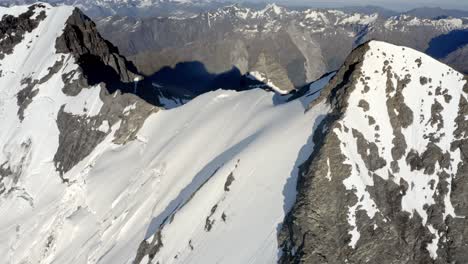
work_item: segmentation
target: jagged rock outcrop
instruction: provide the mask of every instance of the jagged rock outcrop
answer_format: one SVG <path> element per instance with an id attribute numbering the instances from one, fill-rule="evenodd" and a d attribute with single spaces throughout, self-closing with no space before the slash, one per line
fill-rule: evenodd
<path id="1" fill-rule="evenodd" d="M 57 125 L 60 132 L 59 137 L 59 144 L 54 160 L 58 171 L 63 175 L 94 151 L 97 146 L 111 133 L 114 132 L 114 144 L 124 144 L 135 139 L 136 134 L 143 125 L 147 117 L 156 112 L 158 108 L 141 100 L 133 95 L 129 94 L 109 94 L 104 87 L 99 96 L 103 102 L 98 115 L 90 117 L 85 115 L 76 115 L 66 112 L 63 107 L 59 110 L 57 118 Z M 118 123 L 120 123 L 119 128 L 113 132 L 110 128 Z M 67 182 L 67 179 L 62 179 Z"/>
<path id="2" fill-rule="evenodd" d="M 467 259 L 466 213 L 467 209 L 464 186 L 468 185 L 468 174 L 466 170 L 466 121 L 463 117 L 467 96 L 467 82 L 463 75 L 428 57 L 407 48 L 371 41 L 351 52 L 344 65 L 324 90 L 323 96 L 327 98 L 333 110 L 324 120 L 314 136 L 316 146 L 310 160 L 302 166 L 303 172 L 298 183 L 298 194 L 295 206 L 286 219 L 279 237 L 282 252 L 281 263 L 464 263 Z M 419 81 L 426 78 L 427 82 Z"/>
<path id="3" fill-rule="evenodd" d="M 58 114 L 57 123 L 60 133 L 59 140 L 60 144 L 54 159 L 57 168 L 62 174 L 67 172 L 79 162 L 90 154 L 95 148 L 111 132 L 110 127 L 121 121 L 120 127 L 116 132 L 116 137 L 114 142 L 122 144 L 132 139 L 147 117 L 157 109 L 153 105 L 142 102 L 130 95 L 120 95 L 120 93 L 132 93 L 137 94 L 138 83 L 141 77 L 136 74 L 136 70 L 131 63 L 118 53 L 118 49 L 109 42 L 100 36 L 93 21 L 91 20 L 78 9 L 74 9 L 72 14 L 68 19 L 62 34 L 56 41 L 55 45 L 57 52 L 71 54 L 79 66 L 80 79 L 76 80 L 69 80 L 67 75 L 61 76 L 65 84 L 63 91 L 73 96 L 80 92 L 80 88 L 88 87 L 98 84 L 104 84 L 106 89 L 101 91 L 100 96 L 103 104 L 98 115 L 91 117 L 75 115 L 66 112 L 62 108 Z M 124 109 L 133 104 L 136 111 L 129 110 L 123 115 Z M 105 125 L 107 129 L 96 129 Z M 112 95 L 119 92 L 118 96 Z"/>
<path id="4" fill-rule="evenodd" d="M 108 41 L 101 37 L 94 22 L 81 12 L 79 9 L 75 9 L 72 14 L 68 19 L 63 34 L 57 40 L 55 45 L 58 52 L 65 53 L 70 53 L 74 56 L 81 68 L 88 82 L 92 85 L 100 82 L 104 82 L 111 86 L 119 85 L 118 81 L 126 84 L 133 83 L 138 76 L 133 65 L 120 55 L 117 48 Z"/>

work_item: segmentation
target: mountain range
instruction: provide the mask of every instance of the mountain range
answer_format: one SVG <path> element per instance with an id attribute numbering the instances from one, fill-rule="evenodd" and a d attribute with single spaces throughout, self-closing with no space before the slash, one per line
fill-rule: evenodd
<path id="1" fill-rule="evenodd" d="M 95 17 L 99 17 L 113 15 L 122 15 L 138 17 L 165 16 L 169 14 L 177 16 L 190 16 L 208 10 L 220 7 L 224 5 L 222 2 L 211 0 L 44 0 L 43 2 L 57 6 L 62 5 L 68 5 L 77 7 L 84 11 L 88 16 Z M 32 4 L 37 1 L 31 0 L 1 0 L 0 3 L 9 6 L 25 4 Z"/>
<path id="2" fill-rule="evenodd" d="M 291 88 L 277 81 L 275 73 L 284 74 L 265 52 L 254 71 L 247 62 L 245 71 L 231 87 L 211 87 L 196 91 L 179 86 L 165 86 L 157 82 L 161 76 L 148 76 L 120 53 L 118 48 L 100 34 L 95 23 L 75 7 L 40 4 L 0 7 L 0 222 L 0 253 L 5 263 L 276 263 L 466 263 L 468 257 L 468 76 L 415 49 L 374 40 L 354 42 L 341 65 L 336 61 L 337 70 L 325 74 L 307 84 Z M 371 15 L 357 17 L 331 12 L 340 31 L 360 25 L 365 28 L 379 18 Z M 208 13 L 179 26 L 188 33 L 198 20 L 216 33 L 225 13 Z M 239 34 L 283 34 L 281 25 L 272 23 L 253 28 L 241 27 Z M 280 23 L 290 18 L 279 8 L 272 6 L 260 14 Z M 432 20 L 419 21 L 442 31 L 458 24 L 443 18 L 434 25 Z M 235 9 L 232 19 L 262 20 L 258 14 Z M 271 41 L 249 43 L 250 50 L 268 43 L 273 46 L 285 39 L 279 37 Z M 309 23 L 322 23 L 325 19 L 319 14 L 309 13 Z M 329 28 L 323 26 L 322 36 L 334 41 Z M 391 26 L 402 30 L 406 24 L 397 19 Z M 229 76 L 213 76 L 211 81 L 227 81 Z M 279 55 L 287 59 L 296 55 L 286 50 Z M 311 75 L 297 80 L 304 83 L 315 76 Z M 239 49 L 231 56 L 243 59 Z"/>
<path id="3" fill-rule="evenodd" d="M 318 9 L 293 10 L 273 4 L 259 10 L 237 5 L 232 5 L 187 18 L 166 17 L 141 18 L 114 16 L 97 19 L 98 28 L 104 37 L 110 40 L 119 48 L 120 52 L 129 58 L 144 75 L 151 76 L 169 66 L 177 70 L 180 63 L 187 65 L 193 62 L 203 64 L 208 73 L 219 74 L 234 70 L 244 74 L 249 71 L 262 73 L 272 83 L 287 90 L 301 87 L 328 72 L 337 70 L 352 49 L 369 40 L 379 40 L 410 47 L 426 53 L 449 64 L 461 72 L 468 72 L 466 67 L 468 38 L 468 19 L 447 17 L 430 19 L 417 17 L 405 14 L 388 17 L 375 13 L 357 13 L 349 11 Z"/>

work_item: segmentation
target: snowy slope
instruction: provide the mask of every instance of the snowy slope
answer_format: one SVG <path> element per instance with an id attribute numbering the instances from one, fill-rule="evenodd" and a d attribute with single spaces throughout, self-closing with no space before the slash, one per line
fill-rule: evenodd
<path id="1" fill-rule="evenodd" d="M 157 257 L 163 263 L 179 262 L 204 263 L 223 260 L 223 263 L 241 263 L 251 260 L 261 263 L 273 261 L 277 255 L 276 231 L 294 200 L 297 166 L 307 159 L 312 149 L 308 137 L 312 134 L 314 121 L 327 112 L 327 107 L 321 106 L 304 114 L 304 107 L 300 100 L 277 106 L 273 105 L 272 94 L 259 89 L 246 92 L 214 92 L 204 95 L 177 109 L 157 113 L 149 118 L 137 136 L 137 140 L 124 146 L 112 145 L 113 133 L 87 158 L 64 176 L 72 181 L 69 186 L 60 185 L 58 174 L 50 172 L 50 181 L 42 186 L 23 177 L 19 184 L 31 195 L 35 207 L 25 205 L 18 211 L 12 211 L 20 198 L 9 199 L 2 203 L 2 210 L 9 210 L 11 217 L 2 220 L 3 237 L 9 237 L 13 241 L 4 241 L 2 248 L 7 249 L 13 244 L 22 246 L 10 253 L 12 263 L 25 259 L 47 263 L 51 260 L 70 263 L 132 263 L 141 240 L 152 236 L 168 217 L 175 217 L 162 232 L 163 247 Z M 206 220 L 215 204 L 218 208 L 211 217 L 213 226 L 210 232 L 205 230 Z M 230 172 L 235 177 L 230 187 L 225 187 Z M 28 165 L 44 164 L 44 158 Z M 36 177 L 43 176 L 44 170 L 37 170 Z M 232 251 L 233 247 L 245 249 L 241 252 Z M 220 219 L 223 212 L 226 216 L 225 222 Z M 29 252 L 39 252 L 35 256 Z M 194 249 L 190 249 L 189 240 Z"/>
<path id="2" fill-rule="evenodd" d="M 56 124 L 56 117 L 61 105 L 74 102 L 67 106 L 71 112 L 82 110 L 72 106 L 79 104 L 81 107 L 88 104 L 93 115 L 94 110 L 99 107 L 99 90 L 89 90 L 76 98 L 68 97 L 60 92 L 63 82 L 60 75 L 54 75 L 44 83 L 36 86 L 37 95 L 24 112 L 24 121 L 20 120 L 18 114 L 17 92 L 27 85 L 23 80 L 29 77 L 33 79 L 40 79 L 48 74 L 48 68 L 53 66 L 56 62 L 62 60 L 65 65 L 61 71 L 67 72 L 77 67 L 70 55 L 63 56 L 55 53 L 54 42 L 64 28 L 66 19 L 71 15 L 72 8 L 68 7 L 55 8 L 47 7 L 34 10 L 35 12 L 46 11 L 47 16 L 34 31 L 25 34 L 23 41 L 15 47 L 13 54 L 7 55 L 1 62 L 2 75 L 0 79 L 0 118 L 2 125 L 0 133 L 0 164 L 2 164 L 0 210 L 2 216 L 0 232 L 1 254 L 8 263 L 14 263 L 29 259 L 40 259 L 46 254 L 44 246 L 34 248 L 34 245 L 44 245 L 47 238 L 45 233 L 53 218 L 46 214 L 46 209 L 53 205 L 53 201 L 62 197 L 65 189 L 52 161 L 58 144 L 58 130 Z M 2 9 L 2 13 L 17 16 L 28 8 Z M 27 234 L 35 234 L 37 238 L 33 239 L 27 238 Z M 42 227 L 34 227 L 34 223 L 43 223 Z"/>
<path id="3" fill-rule="evenodd" d="M 77 97 L 71 97 L 62 93 L 60 88 L 64 86 L 61 74 L 51 74 L 51 68 L 59 61 L 64 62 L 59 73 L 68 73 L 77 68 L 72 55 L 56 54 L 54 46 L 56 38 L 61 35 L 65 23 L 74 8 L 68 7 L 53 8 L 46 6 L 34 9 L 36 14 L 42 11 L 46 11 L 46 17 L 31 33 L 26 33 L 22 42 L 15 46 L 13 53 L 5 56 L 0 62 L 2 73 L 0 80 L 0 118 L 2 125 L 0 133 L 0 162 L 1 166 L 0 185 L 0 212 L 2 216 L 0 232 L 0 251 L 6 263 L 17 263 L 23 261 L 35 261 L 47 258 L 49 248 L 45 246 L 51 238 L 51 228 L 57 216 L 55 210 L 58 205 L 54 202 L 65 198 L 67 190 L 54 166 L 53 159 L 59 143 L 58 138 L 59 133 L 56 122 L 57 114 L 63 104 L 67 112 L 80 114 L 85 107 L 89 109 L 88 115 L 95 115 L 99 110 L 102 103 L 99 98 L 99 89 L 83 90 Z M 44 80 L 36 85 L 28 96 L 34 98 L 24 110 L 22 121 L 18 114 L 25 105 L 20 103 L 17 98 L 20 90 L 27 92 L 28 80 Z M 25 7 L 0 10 L 4 14 L 17 16 L 28 9 Z"/>
<path id="4" fill-rule="evenodd" d="M 136 247 L 143 238 L 150 243 L 159 238 L 158 231 L 160 226 L 164 225 L 160 237 L 163 245 L 157 254 L 154 262 L 167 263 L 209 263 L 219 261 L 226 263 L 241 263 L 256 259 L 260 263 L 273 261 L 277 254 L 276 230 L 294 200 L 297 166 L 307 159 L 311 149 L 308 139 L 313 130 L 313 120 L 318 118 L 328 110 L 324 105 L 304 115 L 304 107 L 299 100 L 274 107 L 271 94 L 258 89 L 246 92 L 214 92 L 206 94 L 179 108 L 161 112 L 150 117 L 138 135 L 138 140 L 124 147 L 105 150 L 94 159 L 87 162 L 93 169 L 82 176 L 87 183 L 86 203 L 90 210 L 100 212 L 95 216 L 100 221 L 109 222 L 112 237 L 102 247 L 101 254 L 110 249 L 103 258 L 104 263 L 112 263 L 121 259 L 131 260 L 135 257 Z M 241 252 L 232 250 L 232 248 L 244 248 Z"/>

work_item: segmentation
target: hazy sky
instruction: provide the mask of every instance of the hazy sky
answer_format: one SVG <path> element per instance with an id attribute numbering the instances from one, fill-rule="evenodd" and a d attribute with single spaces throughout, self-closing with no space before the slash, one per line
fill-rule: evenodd
<path id="1" fill-rule="evenodd" d="M 409 9 L 417 7 L 427 6 L 432 7 L 451 8 L 468 10 L 468 0 L 361 0 L 363 1 L 355 0 L 333 0 L 329 1 L 325 0 L 251 0 L 247 2 L 275 2 L 288 5 L 308 5 L 316 7 L 338 7 L 342 6 L 363 5 L 376 5 L 400 11 Z"/>

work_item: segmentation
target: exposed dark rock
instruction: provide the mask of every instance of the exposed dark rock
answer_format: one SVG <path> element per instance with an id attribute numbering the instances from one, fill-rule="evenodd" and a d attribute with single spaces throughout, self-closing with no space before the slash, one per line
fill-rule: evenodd
<path id="1" fill-rule="evenodd" d="M 421 223 L 422 219 L 417 214 L 410 217 L 409 213 L 402 211 L 401 204 L 401 200 L 409 186 L 402 178 L 399 185 L 391 181 L 387 181 L 378 176 L 373 176 L 374 186 L 368 186 L 367 190 L 370 194 L 373 200 L 377 203 L 377 207 L 382 210 L 381 215 L 377 216 L 374 222 L 367 221 L 367 229 L 361 228 L 360 247 L 355 254 L 359 258 L 352 263 L 408 263 L 434 263 L 426 249 L 427 244 L 431 242 L 432 236 L 428 231 Z M 359 219 L 358 222 L 365 221 L 365 217 Z M 377 224 L 377 229 L 372 225 Z"/>
<path id="2" fill-rule="evenodd" d="M 452 98 L 452 96 L 448 94 L 443 95 L 444 97 L 444 101 L 448 104 L 451 102 Z"/>
<path id="3" fill-rule="evenodd" d="M 419 58 L 414 61 L 418 64 L 417 65 L 419 69 L 422 64 L 422 62 L 421 58 Z"/>
<path id="4" fill-rule="evenodd" d="M 145 240 L 141 242 L 137 252 L 137 254 L 135 258 L 134 263 L 141 263 L 141 262 L 145 256 L 148 256 L 149 260 L 148 259 L 148 264 L 153 262 L 152 261 L 156 255 L 163 246 L 161 232 L 160 230 L 154 234 L 152 239 L 151 241 Z"/>
<path id="5" fill-rule="evenodd" d="M 420 84 L 422 85 L 426 85 L 428 83 L 428 79 L 426 77 L 422 76 L 420 78 Z"/>
<path id="6" fill-rule="evenodd" d="M 89 119 L 84 116 L 78 116 L 64 112 L 64 107 L 63 105 L 57 117 L 57 125 L 60 131 L 59 138 L 59 147 L 54 158 L 54 161 L 57 169 L 61 174 L 61 176 L 75 166 L 80 161 L 91 153 L 98 143 L 105 139 L 106 133 L 98 130 L 94 130 L 93 127 L 98 127 L 100 124 L 98 120 L 94 118 Z M 68 182 L 67 180 L 62 178 L 63 182 Z"/>
<path id="7" fill-rule="evenodd" d="M 5 184 L 3 182 L 4 178 L 13 175 L 14 172 L 11 169 L 7 162 L 6 162 L 0 165 L 0 195 L 2 195 L 6 190 Z"/>
<path id="8" fill-rule="evenodd" d="M 231 185 L 235 180 L 233 173 L 231 172 L 228 176 L 225 183 L 224 187 L 224 191 L 228 192 L 230 191 L 230 187 Z"/>
<path id="9" fill-rule="evenodd" d="M 322 92 L 320 99 L 327 99 L 333 110 L 324 120 L 329 132 L 324 133 L 320 127 L 315 130 L 314 139 L 315 147 L 309 160 L 301 167 L 296 204 L 286 218 L 278 238 L 282 252 L 280 263 L 381 263 L 387 264 L 463 263 L 467 259 L 466 246 L 468 231 L 465 217 L 443 217 L 447 209 L 444 199 L 449 193 L 456 214 L 461 216 L 468 215 L 468 199 L 466 195 L 468 168 L 466 161 L 468 157 L 468 122 L 464 119 L 468 112 L 468 103 L 464 97 L 461 98 L 454 136 L 457 140 L 451 146 L 452 151 L 460 150 L 463 162 L 459 163 L 456 178 L 448 173 L 454 164 L 454 154 L 442 150 L 435 141 L 428 144 L 422 153 L 409 149 L 402 131 L 413 124 L 413 113 L 406 104 L 402 93 L 411 80 L 410 76 L 400 79 L 393 72 L 390 63 L 384 67 L 384 72 L 387 76 L 387 101 L 388 113 L 394 134 L 391 160 L 383 160 L 375 142 L 370 142 L 357 130 L 344 126 L 340 120 L 348 105 L 348 97 L 359 82 L 362 75 L 360 67 L 365 49 L 365 45 L 348 57 L 345 64 Z M 355 205 L 361 197 L 357 197 L 354 191 L 346 190 L 343 182 L 352 173 L 350 162 L 341 152 L 341 146 L 346 146 L 350 142 L 340 142 L 336 133 L 350 133 L 357 139 L 358 152 L 369 171 L 369 175 L 374 183 L 365 187 L 379 210 L 371 220 L 365 210 L 355 210 L 356 227 L 360 235 L 355 247 L 350 246 L 351 237 L 348 213 L 350 206 Z M 434 196 L 434 204 L 424 206 L 427 216 L 427 224 L 437 230 L 440 237 L 437 252 L 438 256 L 435 260 L 426 249 L 436 237 L 423 222 L 423 218 L 414 211 L 412 215 L 402 210 L 402 197 L 415 187 L 414 183 L 401 179 L 397 183 L 393 174 L 401 171 L 397 163 L 405 158 L 411 169 L 422 171 L 418 177 L 438 176 L 439 181 L 429 180 L 426 188 L 436 189 Z M 388 181 L 375 173 L 385 166 L 389 168 L 389 177 Z M 432 116 L 440 112 L 436 106 Z M 392 79 L 398 81 L 394 88 Z M 356 166 L 357 172 L 364 171 Z"/>
<path id="10" fill-rule="evenodd" d="M 371 116 L 368 116 L 369 125 L 371 126 L 376 124 L 376 123 L 375 119 Z"/>
<path id="11" fill-rule="evenodd" d="M 211 219 L 216 211 L 218 206 L 217 204 L 213 206 L 211 210 L 210 215 L 206 218 L 205 223 L 205 231 L 210 232 L 215 222 L 215 219 Z"/>
<path id="12" fill-rule="evenodd" d="M 363 44 L 358 47 L 349 55 L 344 64 L 336 74 L 330 81 L 322 91 L 320 97 L 315 100 L 309 105 L 309 109 L 322 100 L 325 99 L 332 105 L 337 108 L 337 113 L 341 113 L 341 110 L 346 109 L 348 103 L 346 99 L 349 96 L 348 89 L 352 88 L 353 82 L 357 82 L 358 80 L 353 80 L 352 77 L 357 78 L 356 76 L 352 76 L 355 71 L 358 72 L 361 63 L 362 63 L 364 54 L 369 48 L 367 44 Z"/>
<path id="13" fill-rule="evenodd" d="M 413 123 L 413 112 L 404 102 L 405 99 L 402 92 L 403 90 L 411 80 L 411 75 L 406 75 L 404 79 L 400 80 L 396 75 L 392 73 L 392 67 L 390 66 L 385 68 L 387 76 L 386 88 L 388 113 L 393 130 L 394 137 L 392 141 L 393 146 L 391 151 L 393 160 L 395 162 L 401 159 L 406 151 L 407 145 L 406 140 L 401 131 L 402 128 L 406 128 Z M 397 79 L 397 87 L 393 87 L 392 77 Z M 393 96 L 389 95 L 394 92 Z"/>
<path id="14" fill-rule="evenodd" d="M 142 126 L 147 117 L 159 109 L 139 99 L 133 95 L 122 95 L 114 96 L 109 94 L 107 90 L 101 89 L 100 99 L 104 102 L 98 115 L 90 117 L 86 115 L 80 116 L 67 113 L 62 106 L 57 118 L 57 123 L 59 130 L 59 146 L 54 158 L 54 162 L 58 171 L 63 175 L 91 153 L 95 148 L 111 131 L 102 131 L 98 129 L 105 121 L 110 128 L 115 124 L 120 121 L 121 123 L 114 135 L 114 143 L 119 144 L 123 144 L 134 139 L 136 134 Z M 134 109 L 130 110 L 126 113 L 122 111 L 131 104 L 135 105 Z"/>
<path id="15" fill-rule="evenodd" d="M 430 121 L 431 126 L 437 125 L 437 131 L 440 131 L 444 126 L 444 121 L 442 116 L 441 113 L 444 109 L 442 105 L 436 100 L 434 100 L 434 102 L 431 107 L 431 117 L 428 122 L 429 123 Z"/>
<path id="16" fill-rule="evenodd" d="M 26 86 L 18 92 L 17 97 L 18 112 L 18 116 L 21 121 L 24 120 L 24 112 L 29 105 L 33 100 L 33 99 L 37 94 L 40 91 L 36 90 L 32 90 L 38 82 L 37 80 L 32 81 L 32 79 L 31 78 L 27 78 L 23 80 L 22 79 L 21 84 Z"/>
<path id="17" fill-rule="evenodd" d="M 189 246 L 192 251 L 194 250 L 194 247 L 192 243 L 192 240 L 189 240 Z"/>
<path id="18" fill-rule="evenodd" d="M 94 85 L 103 82 L 110 86 L 121 85 L 121 83 L 133 83 L 134 78 L 139 76 L 135 74 L 136 70 L 133 65 L 126 61 L 125 58 L 119 55 L 118 49 L 100 35 L 97 30 L 95 23 L 76 8 L 67 20 L 63 35 L 58 38 L 55 45 L 58 53 L 71 53 L 78 62 L 89 84 Z M 94 72 L 99 69 L 101 72 Z"/>
<path id="19" fill-rule="evenodd" d="M 350 238 L 348 234 L 349 227 L 347 221 L 347 205 L 335 196 L 322 194 L 327 193 L 342 194 L 345 200 L 351 203 L 356 201 L 355 195 L 351 192 L 346 191 L 345 186 L 339 183 L 345 175 L 349 175 L 351 171 L 350 165 L 345 164 L 345 156 L 341 152 L 339 139 L 333 131 L 335 129 L 345 129 L 335 121 L 339 120 L 347 107 L 347 98 L 357 83 L 360 70 L 364 55 L 368 49 L 368 45 L 364 44 L 357 48 L 347 59 L 343 66 L 332 79 L 315 102 L 326 100 L 332 105 L 334 111 L 330 114 L 318 125 L 313 136 L 315 146 L 310 159 L 300 167 L 298 182 L 298 191 L 296 203 L 286 218 L 278 238 L 282 253 L 279 263 L 338 263 L 344 260 L 349 251 L 347 246 Z M 338 184 L 329 184 L 328 180 L 322 175 L 327 175 L 329 170 L 332 176 L 332 183 Z M 313 103 L 308 107 L 313 107 L 315 103 Z"/>
<path id="20" fill-rule="evenodd" d="M 365 112 L 369 111 L 369 106 L 368 102 L 364 100 L 360 100 L 358 106 L 361 107 L 364 111 Z"/>
<path id="21" fill-rule="evenodd" d="M 368 142 L 360 132 L 354 129 L 352 131 L 353 135 L 356 139 L 356 143 L 358 151 L 368 170 L 371 171 L 375 171 L 383 167 L 387 164 L 385 160 L 379 156 L 379 151 L 377 145 L 373 142 Z"/>
<path id="22" fill-rule="evenodd" d="M 141 76 L 137 74 L 137 70 L 132 63 L 128 62 L 123 56 L 119 55 L 118 49 L 100 35 L 93 21 L 76 8 L 68 19 L 63 34 L 57 40 L 55 45 L 57 52 L 64 53 L 69 53 L 73 55 L 79 66 L 79 71 L 83 74 L 83 78 L 80 77 L 77 81 L 70 81 L 71 76 L 62 76 L 67 85 L 62 89 L 66 94 L 75 95 L 84 87 L 89 87 L 104 83 L 106 88 L 111 94 L 119 90 L 123 93 L 132 93 L 137 95 L 146 101 L 154 105 L 160 105 L 158 95 L 153 92 L 151 81 L 141 80 Z"/>
<path id="23" fill-rule="evenodd" d="M 129 110 L 126 114 L 122 114 L 118 115 L 121 122 L 120 126 L 115 133 L 113 142 L 116 144 L 123 145 L 130 141 L 135 140 L 137 134 L 143 125 L 146 120 L 150 115 L 159 111 L 159 108 L 154 106 L 150 104 L 137 99 L 135 96 L 130 96 L 124 95 L 124 99 L 120 102 L 121 106 L 115 106 L 117 108 L 113 109 L 112 107 L 105 111 L 109 111 L 111 112 L 105 115 L 112 115 L 113 111 L 117 112 L 119 108 L 121 109 L 126 105 L 131 105 L 132 101 L 135 105 L 135 109 Z M 112 120 L 112 117 L 109 121 L 111 125 L 115 124 L 118 120 Z M 112 99 L 109 98 L 109 104 Z"/>
<path id="24" fill-rule="evenodd" d="M 85 111 L 85 115 L 74 115 L 66 112 L 63 106 L 57 117 L 59 132 L 59 146 L 54 158 L 54 162 L 63 180 L 67 182 L 63 177 L 65 173 L 90 154 L 95 148 L 112 131 L 109 129 L 99 130 L 99 127 L 111 127 L 120 121 L 120 126 L 115 132 L 114 143 L 123 144 L 134 139 L 136 134 L 139 130 L 148 116 L 158 110 L 155 106 L 158 102 L 155 94 L 145 97 L 145 93 L 136 93 L 137 84 L 135 78 L 139 78 L 133 65 L 118 53 L 118 49 L 100 36 L 94 23 L 76 8 L 67 21 L 62 35 L 57 39 L 55 44 L 57 52 L 62 53 L 72 54 L 79 68 L 61 76 L 65 86 L 61 90 L 69 96 L 77 96 L 84 89 L 101 89 L 100 95 L 103 105 L 98 114 L 89 118 Z M 48 76 L 57 73 L 62 68 L 64 56 L 62 56 L 62 61 L 58 62 L 49 71 Z M 154 105 L 148 104 L 140 100 L 135 96 L 125 93 L 133 93 Z M 127 113 L 123 113 L 124 109 L 134 104 Z"/>
<path id="25" fill-rule="evenodd" d="M 423 170 L 425 174 L 429 175 L 434 174 L 435 168 L 436 163 L 438 163 L 440 167 L 444 168 L 448 168 L 450 165 L 450 154 L 446 153 L 443 153 L 441 149 L 434 143 L 430 142 L 427 146 L 425 151 L 421 155 L 414 150 L 411 150 L 408 154 L 406 158 L 406 163 L 411 166 L 411 170 Z"/>
<path id="26" fill-rule="evenodd" d="M 13 174 L 13 172 L 10 167 L 7 162 L 6 162 L 1 165 L 0 166 L 0 177 L 7 177 Z"/>
<path id="27" fill-rule="evenodd" d="M 41 4 L 30 5 L 27 12 L 23 13 L 18 16 L 9 15 L 5 15 L 1 18 L 0 25 L 0 59 L 3 59 L 6 54 L 11 54 L 15 46 L 21 42 L 24 38 L 24 36 L 27 32 L 31 32 L 38 26 L 40 21 L 44 20 L 46 16 L 44 10 L 40 11 L 39 15 L 34 18 L 33 17 L 37 9 L 42 9 L 46 7 Z"/>
<path id="28" fill-rule="evenodd" d="M 455 119 L 456 124 L 456 128 L 454 132 L 454 136 L 456 140 L 452 143 L 451 148 L 452 152 L 459 150 L 460 152 L 461 162 L 458 164 L 457 173 L 453 179 L 451 185 L 451 194 L 450 199 L 455 210 L 455 214 L 461 216 L 468 216 L 468 196 L 466 195 L 468 192 L 468 120 L 465 118 L 468 114 L 468 101 L 462 96 L 459 102 L 459 110 L 458 115 Z M 447 234 L 448 245 L 447 252 L 448 257 L 447 259 L 449 263 L 464 263 L 468 258 L 468 243 L 466 243 L 468 235 L 468 219 L 465 217 L 457 217 L 455 218 L 449 218 L 446 224 L 448 225 Z M 464 87 L 465 97 L 468 92 L 468 78 L 465 76 L 466 83 Z"/>
<path id="29" fill-rule="evenodd" d="M 221 216 L 222 221 L 225 222 L 226 222 L 227 218 L 227 216 L 224 211 Z"/>
<path id="30" fill-rule="evenodd" d="M 64 83 L 64 87 L 62 88 L 62 92 L 67 95 L 70 96 L 76 96 L 80 93 L 83 88 L 89 88 L 87 81 L 79 71 L 74 70 L 70 72 L 62 75 L 62 79 Z M 75 76 L 76 75 L 80 76 L 78 78 L 74 78 Z"/>

